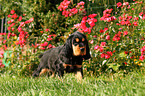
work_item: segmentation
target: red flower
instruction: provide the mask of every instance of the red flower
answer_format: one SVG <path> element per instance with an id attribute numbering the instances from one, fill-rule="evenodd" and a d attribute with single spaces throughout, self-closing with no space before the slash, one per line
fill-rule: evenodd
<path id="1" fill-rule="evenodd" d="M 100 47 L 99 51 L 102 52 L 103 52 L 104 48 L 100 46 Z"/>
<path id="2" fill-rule="evenodd" d="M 130 52 L 126 51 L 123 53 L 127 54 Z"/>
<path id="3" fill-rule="evenodd" d="M 93 18 L 97 16 L 97 14 L 91 14 L 87 17 L 92 18 Z"/>
<path id="4" fill-rule="evenodd" d="M 124 62 L 125 65 L 128 65 L 126 64 L 128 63 Z"/>
<path id="5" fill-rule="evenodd" d="M 46 32 L 50 31 L 50 29 L 45 29 Z"/>
<path id="6" fill-rule="evenodd" d="M 16 19 L 18 17 L 17 14 L 13 14 L 11 17 L 11 18 Z"/>
<path id="7" fill-rule="evenodd" d="M 120 34 L 115 34 L 114 38 L 113 36 L 113 41 L 119 41 L 121 36 Z"/>
<path id="8" fill-rule="evenodd" d="M 19 21 L 23 20 L 22 19 L 22 16 L 20 16 L 18 20 Z"/>
<path id="9" fill-rule="evenodd" d="M 144 15 L 143 14 L 143 12 L 139 13 L 140 16 Z"/>
<path id="10" fill-rule="evenodd" d="M 43 31 L 40 31 L 40 33 L 43 33 Z"/>
<path id="11" fill-rule="evenodd" d="M 13 14 L 16 12 L 13 10 L 12 9 L 10 13 Z"/>
<path id="12" fill-rule="evenodd" d="M 119 1 L 117 4 L 117 7 L 121 7 L 122 5 L 121 1 L 120 3 Z"/>
<path id="13" fill-rule="evenodd" d="M 104 30 L 102 29 L 98 32 L 103 33 L 104 33 Z"/>
<path id="14" fill-rule="evenodd" d="M 33 44 L 31 45 L 35 48 L 36 48 L 40 45 L 35 43 L 35 45 Z"/>
<path id="15" fill-rule="evenodd" d="M 112 56 L 112 52 L 111 51 L 107 51 L 106 53 L 111 56 Z"/>
<path id="16" fill-rule="evenodd" d="M 137 21 L 133 22 L 134 26 L 138 26 L 137 22 L 135 22 Z"/>
<path id="17" fill-rule="evenodd" d="M 101 58 L 104 58 L 105 57 L 105 53 L 102 53 L 101 56 Z"/>

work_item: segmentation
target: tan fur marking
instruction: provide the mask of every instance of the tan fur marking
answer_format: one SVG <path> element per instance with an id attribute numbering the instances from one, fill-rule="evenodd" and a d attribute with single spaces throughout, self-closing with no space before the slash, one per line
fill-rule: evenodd
<path id="1" fill-rule="evenodd" d="M 74 39 L 77 41 L 75 42 L 79 42 L 79 38 Z"/>
<path id="2" fill-rule="evenodd" d="M 84 37 L 83 39 L 82 37 L 82 41 L 85 41 Z"/>
<path id="3" fill-rule="evenodd" d="M 79 47 L 79 45 L 76 46 L 72 45 L 73 49 L 73 55 L 76 56 L 81 56 L 86 55 L 86 46 L 84 47 Z M 85 48 L 84 52 L 81 52 L 80 48 Z"/>
<path id="4" fill-rule="evenodd" d="M 42 69 L 39 75 L 41 76 L 43 74 L 50 71 L 49 69 L 45 68 L 43 69 Z"/>
<path id="5" fill-rule="evenodd" d="M 42 69 L 39 75 L 40 76 L 45 73 L 48 72 L 52 72 L 52 75 L 49 77 L 55 77 L 55 73 L 50 70 L 46 68 L 45 68 L 43 69 Z"/>
<path id="6" fill-rule="evenodd" d="M 51 76 L 50 75 L 51 78 L 55 77 L 55 73 L 53 72 Z"/>
<path id="7" fill-rule="evenodd" d="M 77 71 L 77 73 L 75 75 L 78 80 L 81 80 L 82 79 L 82 75 L 80 71 Z"/>
<path id="8" fill-rule="evenodd" d="M 69 66 L 71 67 L 73 65 L 67 64 L 64 63 L 63 65 L 65 69 L 68 65 Z"/>
<path id="9" fill-rule="evenodd" d="M 82 68 L 82 65 L 73 65 L 76 66 L 78 68 Z"/>

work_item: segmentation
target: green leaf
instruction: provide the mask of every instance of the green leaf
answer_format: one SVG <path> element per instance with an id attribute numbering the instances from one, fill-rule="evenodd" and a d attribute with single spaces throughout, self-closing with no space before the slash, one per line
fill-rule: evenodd
<path id="1" fill-rule="evenodd" d="M 119 69 L 120 65 L 115 63 L 110 63 L 106 65 L 109 67 L 107 68 L 111 68 L 115 71 L 117 71 Z"/>
<path id="2" fill-rule="evenodd" d="M 122 57 L 123 58 L 127 56 L 128 55 L 123 52 L 122 51 L 119 55 L 119 57 Z"/>

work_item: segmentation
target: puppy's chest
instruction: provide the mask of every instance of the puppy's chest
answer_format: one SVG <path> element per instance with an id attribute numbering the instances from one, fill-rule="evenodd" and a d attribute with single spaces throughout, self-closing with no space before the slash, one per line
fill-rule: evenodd
<path id="1" fill-rule="evenodd" d="M 70 57 L 71 65 L 81 65 L 83 60 L 81 57 L 72 57 L 71 59 Z"/>

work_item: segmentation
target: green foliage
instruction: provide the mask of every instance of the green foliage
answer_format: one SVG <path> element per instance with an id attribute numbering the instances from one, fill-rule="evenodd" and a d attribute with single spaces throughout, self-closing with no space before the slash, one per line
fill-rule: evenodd
<path id="1" fill-rule="evenodd" d="M 144 0 L 143 2 L 139 1 L 133 5 L 128 5 L 128 2 L 124 2 L 124 4 L 116 8 L 115 11 L 111 9 L 104 10 L 103 16 L 99 15 L 96 17 L 97 14 L 89 14 L 84 7 L 84 2 L 78 3 L 69 3 L 65 5 L 66 9 L 59 7 L 62 3 L 58 6 L 55 2 L 56 0 L 52 1 L 40 0 L 25 0 L 21 1 L 13 0 L 10 5 L 10 1 L 6 1 L 3 7 L 3 13 L 8 15 L 7 19 L 8 23 L 7 27 L 9 32 L 5 34 L 0 34 L 3 38 L 3 43 L 0 47 L 1 47 L 6 51 L 12 51 L 12 54 L 8 57 L 4 55 L 3 63 L 8 62 L 10 66 L 6 67 L 7 72 L 19 75 L 27 75 L 25 76 L 31 75 L 34 69 L 38 66 L 39 62 L 38 55 L 48 49 L 64 44 L 64 43 L 68 36 L 76 30 L 83 32 L 87 36 L 89 43 L 90 47 L 90 51 L 92 55 L 91 59 L 83 63 L 84 71 L 87 75 L 93 75 L 98 76 L 104 72 L 117 73 L 122 72 L 126 73 L 130 72 L 135 68 L 139 68 L 144 67 L 145 58 L 144 53 L 145 49 L 144 45 L 145 35 L 144 31 L 145 29 L 143 26 L 145 25 L 145 16 L 143 12 Z M 94 1 L 97 2 L 102 2 L 100 1 Z M 86 2 L 91 2 L 90 0 Z"/>

